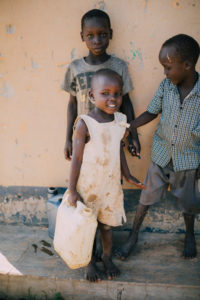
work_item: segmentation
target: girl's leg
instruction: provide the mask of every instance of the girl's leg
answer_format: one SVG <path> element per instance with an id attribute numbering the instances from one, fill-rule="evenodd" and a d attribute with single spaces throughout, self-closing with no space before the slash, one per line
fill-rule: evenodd
<path id="1" fill-rule="evenodd" d="M 104 265 L 105 269 L 107 275 L 109 280 L 110 280 L 118 276 L 120 273 L 119 269 L 116 267 L 112 261 L 112 231 L 111 227 L 101 223 L 99 223 L 99 225 L 102 241 L 103 250 L 102 261 Z"/>
<path id="2" fill-rule="evenodd" d="M 91 260 L 89 264 L 86 268 L 86 272 L 85 277 L 88 281 L 93 282 L 101 281 L 101 273 L 99 269 L 98 268 L 95 263 L 96 259 L 95 260 L 96 244 L 96 236 L 94 242 L 92 257 Z"/>
<path id="3" fill-rule="evenodd" d="M 196 242 L 194 232 L 194 227 L 195 215 L 193 214 L 188 214 L 184 213 L 184 218 L 186 230 L 184 245 L 183 257 L 186 258 L 192 258 L 196 257 L 197 253 L 196 248 Z"/>
<path id="4" fill-rule="evenodd" d="M 133 223 L 133 227 L 127 240 L 123 246 L 119 248 L 115 251 L 116 256 L 122 260 L 125 260 L 129 255 L 133 249 L 138 240 L 138 236 L 139 230 L 145 217 L 149 207 L 148 205 L 139 204 L 136 213 L 135 218 Z"/>

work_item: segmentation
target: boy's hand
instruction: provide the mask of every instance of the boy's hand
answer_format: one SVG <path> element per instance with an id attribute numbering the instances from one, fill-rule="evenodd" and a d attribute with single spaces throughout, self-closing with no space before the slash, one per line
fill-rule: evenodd
<path id="1" fill-rule="evenodd" d="M 130 174 L 129 175 L 126 179 L 129 183 L 134 185 L 141 189 L 146 189 L 146 186 L 142 183 L 136 178 Z"/>
<path id="2" fill-rule="evenodd" d="M 79 201 L 83 202 L 83 200 L 78 192 L 76 191 L 70 192 L 69 190 L 69 195 L 68 200 L 71 205 L 76 207 L 77 205 L 77 201 Z"/>
<path id="3" fill-rule="evenodd" d="M 140 159 L 141 159 L 140 154 L 141 148 L 140 143 L 138 137 L 136 137 L 132 139 L 130 135 L 128 137 L 129 146 L 128 144 L 128 150 L 132 156 L 136 156 Z"/>
<path id="4" fill-rule="evenodd" d="M 64 155 L 66 160 L 71 160 L 72 152 L 72 142 L 70 141 L 66 141 L 64 149 Z"/>

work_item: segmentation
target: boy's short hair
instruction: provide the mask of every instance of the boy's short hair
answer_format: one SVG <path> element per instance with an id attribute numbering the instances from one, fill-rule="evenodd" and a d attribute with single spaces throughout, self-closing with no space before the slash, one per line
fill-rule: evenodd
<path id="1" fill-rule="evenodd" d="M 100 69 L 93 74 L 91 81 L 91 87 L 92 85 L 94 80 L 100 76 L 106 76 L 112 78 L 114 77 L 118 79 L 121 85 L 122 86 L 123 86 L 123 82 L 122 78 L 118 73 L 113 70 L 106 68 L 102 69 Z"/>
<path id="2" fill-rule="evenodd" d="M 175 47 L 177 53 L 181 58 L 183 61 L 187 60 L 193 62 L 195 66 L 197 62 L 200 54 L 200 48 L 198 42 L 193 38 L 192 37 L 185 34 L 178 34 L 165 41 L 162 46 L 163 47 L 167 46 L 171 46 Z"/>
<path id="3" fill-rule="evenodd" d="M 101 10 L 97 9 L 93 9 L 89 11 L 82 16 L 81 23 L 81 30 L 83 30 L 84 25 L 87 19 L 88 20 L 94 18 L 98 18 L 106 20 L 106 21 L 110 29 L 111 27 L 110 19 L 108 15 L 108 14 Z"/>

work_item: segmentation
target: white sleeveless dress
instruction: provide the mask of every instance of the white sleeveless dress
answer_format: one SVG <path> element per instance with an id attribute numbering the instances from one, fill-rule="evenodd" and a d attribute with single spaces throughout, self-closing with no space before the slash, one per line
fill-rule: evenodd
<path id="1" fill-rule="evenodd" d="M 88 115 L 80 115 L 78 119 L 84 120 L 89 132 L 90 138 L 89 142 L 85 145 L 82 164 L 81 166 L 79 178 L 77 184 L 77 190 L 83 198 L 85 204 L 92 209 L 98 220 L 102 223 L 111 226 L 118 226 L 122 224 L 122 219 L 125 223 L 126 219 L 124 208 L 123 193 L 121 183 L 120 151 L 120 143 L 125 133 L 127 125 L 125 115 L 121 113 L 115 113 L 114 121 L 106 123 L 100 123 Z"/>

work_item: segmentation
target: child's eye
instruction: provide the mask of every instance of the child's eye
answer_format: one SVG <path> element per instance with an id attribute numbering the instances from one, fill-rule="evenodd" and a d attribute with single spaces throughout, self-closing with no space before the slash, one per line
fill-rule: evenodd
<path id="1" fill-rule="evenodd" d="M 87 37 L 88 39 L 92 39 L 93 35 L 92 34 L 88 34 Z"/>
<path id="2" fill-rule="evenodd" d="M 109 95 L 109 93 L 107 92 L 102 92 L 103 95 Z"/>
<path id="3" fill-rule="evenodd" d="M 107 33 L 101 33 L 101 37 L 103 38 L 107 37 Z"/>

